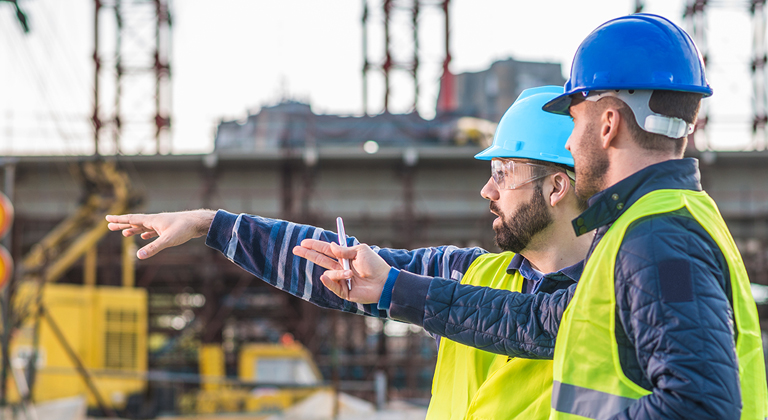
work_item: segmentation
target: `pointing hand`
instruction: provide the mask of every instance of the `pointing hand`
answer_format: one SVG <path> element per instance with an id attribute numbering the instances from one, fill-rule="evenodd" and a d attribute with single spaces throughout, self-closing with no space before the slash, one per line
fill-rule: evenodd
<path id="1" fill-rule="evenodd" d="M 183 244 L 191 239 L 206 235 L 215 215 L 215 211 L 209 210 L 195 210 L 171 213 L 163 213 L 146 215 L 142 214 L 109 215 L 105 218 L 109 222 L 108 227 L 111 231 L 122 230 L 122 234 L 127 237 L 139 234 L 145 240 L 157 237 L 158 238 L 138 250 L 137 255 L 138 259 L 145 259 L 151 257 L 166 248 Z"/>

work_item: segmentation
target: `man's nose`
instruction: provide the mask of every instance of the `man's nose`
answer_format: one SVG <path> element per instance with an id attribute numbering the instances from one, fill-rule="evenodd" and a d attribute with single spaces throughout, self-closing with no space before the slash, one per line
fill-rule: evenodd
<path id="1" fill-rule="evenodd" d="M 494 180 L 491 176 L 487 182 L 481 190 L 481 196 L 486 199 L 494 201 L 499 199 L 499 192 Z"/>

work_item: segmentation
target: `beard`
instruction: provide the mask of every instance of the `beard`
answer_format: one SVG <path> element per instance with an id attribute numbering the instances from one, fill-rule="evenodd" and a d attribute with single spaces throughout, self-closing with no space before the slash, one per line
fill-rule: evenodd
<path id="1" fill-rule="evenodd" d="M 494 227 L 496 245 L 504 251 L 509 251 L 518 253 L 527 248 L 534 236 L 538 233 L 550 226 L 553 222 L 553 217 L 549 211 L 543 196 L 542 187 L 538 186 L 535 190 L 533 196 L 530 201 L 520 206 L 514 214 L 508 217 L 501 212 L 493 201 L 490 202 L 490 207 L 493 212 L 499 215 L 501 223 L 499 227 Z"/>
<path id="2" fill-rule="evenodd" d="M 575 193 L 580 200 L 585 201 L 592 197 L 595 194 L 603 190 L 603 179 L 609 168 L 610 164 L 606 152 L 599 147 L 599 138 L 597 124 L 588 124 L 581 142 L 583 149 L 579 155 L 579 161 L 575 166 L 576 179 L 575 186 Z"/>

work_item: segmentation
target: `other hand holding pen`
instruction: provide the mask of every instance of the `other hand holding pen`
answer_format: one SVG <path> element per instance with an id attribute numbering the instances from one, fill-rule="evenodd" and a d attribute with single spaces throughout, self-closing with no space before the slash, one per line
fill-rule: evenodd
<path id="1" fill-rule="evenodd" d="M 336 295 L 349 301 L 366 304 L 378 302 L 391 267 L 382 258 L 367 245 L 363 244 L 343 248 L 334 243 L 310 239 L 306 239 L 301 242 L 301 246 L 294 247 L 293 254 L 306 259 L 328 270 L 320 278 L 324 285 Z M 341 259 L 348 259 L 351 264 L 351 270 L 344 270 L 339 261 Z M 348 290 L 346 279 L 350 279 L 353 284 L 352 290 Z"/>

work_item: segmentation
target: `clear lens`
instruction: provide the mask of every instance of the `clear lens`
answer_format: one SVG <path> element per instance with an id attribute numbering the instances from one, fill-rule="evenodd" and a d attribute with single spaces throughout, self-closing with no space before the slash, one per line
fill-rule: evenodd
<path id="1" fill-rule="evenodd" d="M 515 189 L 521 186 L 541 178 L 557 172 L 557 170 L 551 167 L 528 163 L 518 162 L 511 160 L 507 160 L 493 159 L 491 162 L 493 179 L 499 189 Z"/>

